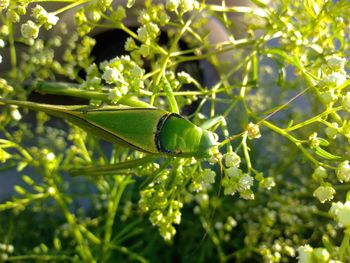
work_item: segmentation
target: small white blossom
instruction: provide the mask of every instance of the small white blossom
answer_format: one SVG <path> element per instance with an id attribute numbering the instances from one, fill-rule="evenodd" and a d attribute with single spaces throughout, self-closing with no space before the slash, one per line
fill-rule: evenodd
<path id="1" fill-rule="evenodd" d="M 148 32 L 145 26 L 141 26 L 143 27 L 138 28 L 137 32 L 139 40 L 142 42 L 146 42 L 148 39 Z"/>
<path id="2" fill-rule="evenodd" d="M 325 178 L 329 177 L 328 176 L 327 170 L 324 167 L 320 166 L 318 167 L 317 167 L 312 175 L 313 179 L 317 180 Z"/>
<path id="3" fill-rule="evenodd" d="M 319 199 L 320 202 L 323 203 L 327 201 L 329 201 L 333 199 L 335 193 L 335 189 L 333 187 L 329 186 L 320 186 L 314 191 L 313 196 Z"/>
<path id="4" fill-rule="evenodd" d="M 344 207 L 343 203 L 339 202 L 335 202 L 337 203 L 332 203 L 332 205 L 329 211 L 329 213 L 333 216 L 337 216 L 338 212 Z"/>
<path id="5" fill-rule="evenodd" d="M 240 193 L 240 197 L 246 200 L 254 200 L 255 196 L 253 192 L 251 191 L 253 190 L 248 189 L 246 190 L 245 190 L 241 192 Z"/>
<path id="6" fill-rule="evenodd" d="M 333 203 L 331 208 L 329 212 L 330 212 L 331 215 L 335 216 L 336 219 L 340 227 L 350 227 L 350 201 L 346 201 L 343 205 L 341 202 Z"/>
<path id="7" fill-rule="evenodd" d="M 166 3 L 166 8 L 170 11 L 175 11 L 178 7 L 180 3 L 180 0 L 167 0 Z"/>
<path id="8" fill-rule="evenodd" d="M 343 70 L 345 65 L 347 61 L 345 58 L 342 58 L 336 55 L 334 55 L 326 60 L 328 65 L 331 69 L 336 71 Z"/>
<path id="9" fill-rule="evenodd" d="M 119 88 L 116 87 L 112 89 L 111 88 L 108 94 L 108 98 L 112 103 L 116 104 L 122 96 L 123 95 L 120 91 Z"/>
<path id="10" fill-rule="evenodd" d="M 243 174 L 239 180 L 238 185 L 238 191 L 242 192 L 243 191 L 250 189 L 250 188 L 253 184 L 254 180 L 253 177 L 247 174 Z"/>
<path id="11" fill-rule="evenodd" d="M 5 44 L 4 40 L 2 39 L 0 39 L 0 48 L 4 48 Z"/>
<path id="12" fill-rule="evenodd" d="M 242 173 L 242 171 L 236 167 L 231 167 L 227 169 L 225 169 L 225 174 L 229 177 L 237 177 L 241 175 Z"/>
<path id="13" fill-rule="evenodd" d="M 121 74 L 119 70 L 113 67 L 113 68 L 106 66 L 106 67 L 102 76 L 102 77 L 106 82 L 106 83 L 110 84 L 115 83 L 120 80 L 121 76 Z"/>
<path id="14" fill-rule="evenodd" d="M 231 152 L 224 154 L 225 165 L 228 167 L 239 166 L 239 165 L 241 161 L 240 156 L 238 155 L 234 152 Z"/>
<path id="15" fill-rule="evenodd" d="M 347 92 L 345 96 L 343 96 L 342 101 L 342 105 L 344 109 L 344 110 L 349 111 L 350 111 L 350 92 Z"/>
<path id="16" fill-rule="evenodd" d="M 17 121 L 21 120 L 22 117 L 20 113 L 17 108 L 15 108 L 11 111 L 11 115 L 13 119 Z"/>
<path id="17" fill-rule="evenodd" d="M 53 161 L 55 158 L 55 154 L 53 152 L 49 152 L 46 156 L 46 160 L 49 161 Z"/>
<path id="18" fill-rule="evenodd" d="M 39 24 L 45 24 L 46 29 L 50 29 L 54 24 L 55 26 L 59 18 L 55 15 L 52 13 L 48 13 L 42 6 L 38 5 L 36 5 L 32 10 L 32 17 L 34 17 Z"/>
<path id="19" fill-rule="evenodd" d="M 321 263 L 326 263 L 326 262 L 328 263 L 330 258 L 330 254 L 329 253 L 326 249 L 322 248 L 315 248 L 313 252 L 314 256 L 314 257 L 316 260 L 316 262 Z"/>
<path id="20" fill-rule="evenodd" d="M 346 81 L 346 74 L 343 72 L 332 72 L 331 74 L 327 75 L 322 79 L 320 83 L 321 87 L 323 87 L 334 88 L 339 86 L 342 84 Z"/>
<path id="21" fill-rule="evenodd" d="M 190 11 L 195 10 L 193 9 L 198 8 L 198 4 L 196 0 L 180 0 L 180 7 L 181 9 L 184 13 Z"/>
<path id="22" fill-rule="evenodd" d="M 47 23 L 49 28 L 53 26 L 54 25 L 56 25 L 59 19 L 57 16 L 52 13 L 49 13 L 47 16 Z"/>
<path id="23" fill-rule="evenodd" d="M 137 46 L 133 38 L 129 37 L 128 37 L 126 41 L 124 46 L 125 50 L 130 51 L 135 50 L 133 49 L 137 48 Z"/>
<path id="24" fill-rule="evenodd" d="M 26 38 L 32 38 L 36 39 L 37 38 L 39 33 L 39 29 L 35 23 L 30 20 L 27 21 L 27 22 L 21 25 L 21 32 L 23 37 Z"/>
<path id="25" fill-rule="evenodd" d="M 327 127 L 325 130 L 326 135 L 330 138 L 333 139 L 335 139 L 338 133 L 338 128 L 339 128 L 337 123 L 333 122 L 335 123 L 332 123 L 332 127 Z"/>
<path id="26" fill-rule="evenodd" d="M 324 92 L 320 95 L 323 101 L 327 104 L 337 101 L 338 97 L 335 94 L 333 89 L 329 90 L 328 90 Z"/>
<path id="27" fill-rule="evenodd" d="M 48 193 L 51 195 L 55 195 L 56 193 L 56 191 L 54 187 L 49 187 L 48 189 Z"/>
<path id="28" fill-rule="evenodd" d="M 259 183 L 259 186 L 263 188 L 266 188 L 268 190 L 272 189 L 271 188 L 276 186 L 276 185 L 275 181 L 273 177 L 265 177 L 267 178 L 263 178 Z"/>
<path id="29" fill-rule="evenodd" d="M 137 65 L 133 65 L 135 66 L 131 69 L 131 73 L 130 71 L 132 77 L 135 78 L 141 78 L 143 76 L 144 72 L 144 70 Z"/>
<path id="30" fill-rule="evenodd" d="M 246 129 L 248 133 L 248 138 L 251 139 L 257 139 L 261 137 L 260 128 L 259 130 L 259 125 L 257 125 L 251 122 L 251 123 L 248 124 Z"/>
<path id="31" fill-rule="evenodd" d="M 202 175 L 203 183 L 208 184 L 213 184 L 215 182 L 215 178 L 216 174 L 215 172 L 209 169 L 205 169 L 202 173 Z"/>
<path id="32" fill-rule="evenodd" d="M 186 83 L 187 84 L 192 82 L 192 77 L 190 76 L 191 75 L 183 71 L 182 71 L 178 73 L 177 74 L 179 79 L 182 83 Z"/>
<path id="33" fill-rule="evenodd" d="M 10 0 L 1 0 L 0 3 L 0 11 L 2 9 L 6 9 L 9 5 L 10 4 Z"/>
<path id="34" fill-rule="evenodd" d="M 350 180 L 350 168 L 349 161 L 343 161 L 339 166 L 336 172 L 337 177 L 340 182 L 349 182 Z"/>
<path id="35" fill-rule="evenodd" d="M 297 249 L 299 255 L 298 256 L 298 263 L 313 263 L 313 248 L 309 245 L 305 245 L 300 247 Z"/>

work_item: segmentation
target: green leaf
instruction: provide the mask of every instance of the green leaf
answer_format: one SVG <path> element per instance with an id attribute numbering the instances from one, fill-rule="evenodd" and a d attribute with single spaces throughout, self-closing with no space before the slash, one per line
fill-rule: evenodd
<path id="1" fill-rule="evenodd" d="M 329 146 L 330 143 L 325 139 L 318 137 L 317 138 L 317 139 L 319 143 L 319 145 L 324 146 Z"/>
<path id="2" fill-rule="evenodd" d="M 328 152 L 322 148 L 318 146 L 313 148 L 315 153 L 321 157 L 328 160 L 342 160 L 343 158 L 339 156 L 334 155 Z"/>

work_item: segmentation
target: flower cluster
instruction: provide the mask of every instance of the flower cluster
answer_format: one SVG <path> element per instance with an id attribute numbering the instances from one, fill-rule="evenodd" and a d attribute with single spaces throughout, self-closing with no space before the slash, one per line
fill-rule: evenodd
<path id="1" fill-rule="evenodd" d="M 350 201 L 347 201 L 344 203 L 339 202 L 333 203 L 329 211 L 329 214 L 334 217 L 334 218 L 341 228 L 342 227 L 349 228 L 350 226 Z"/>
<path id="2" fill-rule="evenodd" d="M 340 57 L 336 55 L 327 58 L 326 64 L 322 68 L 319 85 L 320 91 L 320 95 L 324 103 L 328 104 L 333 102 L 333 103 L 337 101 L 339 97 L 342 97 L 338 88 L 346 81 L 347 75 L 344 67 L 346 63 L 346 59 Z M 346 102 L 346 98 L 344 98 L 342 103 Z"/>
<path id="3" fill-rule="evenodd" d="M 151 183 L 148 188 L 140 192 L 141 198 L 140 196 L 139 204 L 140 208 L 145 212 L 150 212 L 150 220 L 153 225 L 158 225 L 160 233 L 165 240 L 170 241 L 173 237 L 175 235 L 176 231 L 173 224 L 180 224 L 181 220 L 181 213 L 180 211 L 184 203 L 174 199 L 169 199 L 167 196 L 167 192 L 161 189 L 163 186 L 161 184 L 156 186 Z"/>
<path id="4" fill-rule="evenodd" d="M 215 172 L 209 169 L 204 169 L 204 170 L 197 174 L 195 174 L 191 184 L 189 188 L 192 191 L 198 192 L 207 189 L 215 182 L 215 178 L 216 174 Z"/>
<path id="5" fill-rule="evenodd" d="M 0 243 L 0 262 L 6 262 L 8 258 L 8 255 L 13 253 L 14 252 L 14 248 L 12 244 L 8 244 Z"/>
<path id="6" fill-rule="evenodd" d="M 103 71 L 102 78 L 107 84 L 111 85 L 111 88 L 109 92 L 109 98 L 112 103 L 118 103 L 119 99 L 128 94 L 130 91 L 136 93 L 140 91 L 144 87 L 143 78 L 144 73 L 144 69 L 140 68 L 129 56 L 120 56 L 122 57 L 117 57 L 107 62 L 103 62 L 100 67 Z"/>
<path id="7" fill-rule="evenodd" d="M 298 262 L 301 263 L 309 263 L 316 262 L 323 263 L 334 262 L 336 261 L 330 260 L 330 255 L 328 251 L 326 249 L 322 248 L 313 248 L 309 245 L 303 245 L 305 246 L 301 246 L 297 249 L 298 253 Z"/>
<path id="8" fill-rule="evenodd" d="M 166 8 L 170 11 L 178 12 L 178 8 L 180 12 L 181 13 L 185 13 L 199 8 L 199 3 L 195 0 L 167 0 L 166 3 Z"/>
<path id="9" fill-rule="evenodd" d="M 247 199 L 254 199 L 254 194 L 251 189 L 254 181 L 253 177 L 248 174 L 243 173 L 243 171 L 238 168 L 240 163 L 240 158 L 237 154 L 233 152 L 229 152 L 223 156 L 225 162 L 225 166 L 229 167 L 225 169 L 225 176 L 222 180 L 222 184 L 224 188 L 224 194 L 229 195 L 233 195 L 238 192 L 242 198 Z"/>
<path id="10" fill-rule="evenodd" d="M 59 18 L 53 13 L 48 13 L 42 6 L 38 5 L 36 5 L 32 10 L 32 17 L 36 20 L 39 25 L 45 25 L 43 26 L 47 29 L 50 29 L 58 22 Z"/>
<path id="11" fill-rule="evenodd" d="M 55 24 L 56 25 L 59 19 L 54 13 L 47 12 L 42 6 L 38 5 L 36 5 L 32 10 L 32 15 L 31 15 L 36 21 L 36 23 L 30 20 L 26 21 L 25 23 L 21 25 L 21 32 L 23 37 L 27 39 L 35 39 L 38 37 L 39 33 L 39 28 L 43 25 L 47 30 L 52 28 Z"/>

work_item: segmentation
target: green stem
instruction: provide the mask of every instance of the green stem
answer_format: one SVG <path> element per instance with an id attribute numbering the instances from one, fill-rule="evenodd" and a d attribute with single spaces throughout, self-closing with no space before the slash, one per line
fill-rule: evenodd
<path id="1" fill-rule="evenodd" d="M 172 43 L 171 48 L 170 46 L 169 51 L 165 57 L 161 66 L 158 74 L 155 80 L 154 86 L 155 86 L 153 94 L 150 100 L 150 104 L 153 106 L 156 95 L 159 91 L 159 84 L 163 75 L 164 75 L 166 68 L 171 56 L 171 52 L 176 48 L 177 44 L 181 38 L 184 33 L 186 32 L 187 28 L 191 25 L 192 21 L 192 19 L 189 19 L 183 27 Z"/>
<path id="2" fill-rule="evenodd" d="M 55 183 L 52 182 L 51 185 L 55 190 L 54 198 L 61 208 L 65 217 L 73 232 L 73 235 L 78 244 L 79 248 L 79 252 L 84 262 L 96 262 L 90 250 L 89 246 L 86 242 L 84 237 L 81 232 L 78 224 L 75 217 L 70 211 L 59 190 Z M 49 182 L 54 180 L 48 180 Z"/>
<path id="3" fill-rule="evenodd" d="M 318 121 L 329 114 L 333 112 L 336 112 L 342 109 L 342 106 L 338 106 L 340 107 L 330 109 L 314 117 L 302 122 L 292 126 L 285 129 L 286 132 L 289 132 L 303 127 L 310 124 Z"/>
<path id="4" fill-rule="evenodd" d="M 17 67 L 17 61 L 15 45 L 14 37 L 13 24 L 13 23 L 9 21 L 8 24 L 9 33 L 8 37 L 9 41 L 10 55 L 11 64 L 12 68 L 12 73 L 15 75 L 12 77 L 16 78 L 17 74 L 16 65 Z"/>
<path id="5" fill-rule="evenodd" d="M 98 166 L 94 165 L 81 168 L 70 169 L 69 173 L 74 176 L 81 175 L 98 175 L 100 176 L 115 174 L 116 172 L 121 170 L 134 168 L 152 162 L 158 157 L 153 155 L 148 155 L 148 156 L 134 160 L 126 161 L 125 162 L 108 165 L 100 166 Z"/>
<path id="6" fill-rule="evenodd" d="M 39 93 L 46 94 L 50 94 L 68 96 L 81 98 L 86 99 L 91 99 L 100 100 L 104 102 L 110 102 L 109 98 L 107 93 L 80 89 L 78 84 L 70 83 L 58 82 L 54 82 L 40 81 L 33 85 L 34 90 L 38 91 Z M 139 107 L 148 108 L 153 107 L 147 103 L 134 98 L 135 97 L 123 97 L 119 100 L 119 104 L 126 105 L 132 107 Z"/>
<path id="7" fill-rule="evenodd" d="M 261 122 L 261 124 L 269 128 L 279 134 L 288 139 L 293 143 L 303 152 L 305 156 L 317 166 L 320 166 L 320 162 L 313 157 L 302 145 L 301 141 L 297 139 L 286 131 L 286 130 L 280 128 L 265 120 Z M 324 164 L 323 164 L 324 166 L 326 165 Z"/>
<path id="8" fill-rule="evenodd" d="M 126 177 L 119 177 L 119 176 L 115 178 L 115 182 L 113 188 L 109 197 L 109 199 L 106 218 L 107 218 L 105 226 L 105 234 L 103 240 L 101 262 L 107 262 L 109 258 L 109 254 L 108 252 L 110 248 L 110 243 L 113 232 L 113 227 L 114 221 L 119 205 L 121 198 L 122 195 L 127 185 L 133 181 L 130 178 Z"/>
<path id="9" fill-rule="evenodd" d="M 252 166 L 249 153 L 249 149 L 247 145 L 247 138 L 248 134 L 246 131 L 242 137 L 242 143 L 243 151 L 245 158 L 247 166 L 248 173 L 249 175 L 252 169 Z"/>
<path id="10" fill-rule="evenodd" d="M 55 15 L 57 15 L 67 10 L 71 9 L 76 6 L 89 2 L 89 0 L 82 0 L 78 1 L 72 1 L 72 3 L 60 9 L 55 11 L 55 12 L 52 13 Z"/>

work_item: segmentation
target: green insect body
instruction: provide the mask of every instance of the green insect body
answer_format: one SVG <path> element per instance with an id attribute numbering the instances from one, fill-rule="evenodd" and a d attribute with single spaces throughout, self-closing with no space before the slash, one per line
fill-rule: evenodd
<path id="1" fill-rule="evenodd" d="M 94 107 L 92 106 L 66 106 L 42 104 L 25 101 L 20 101 L 4 99 L 0 99 L 0 103 L 19 106 L 38 111 L 41 111 L 53 116 L 65 119 L 87 131 L 107 141 L 144 152 L 155 154 L 163 154 L 182 157 L 196 157 L 200 158 L 210 156 L 210 150 L 218 144 L 214 133 L 203 129 L 195 125 L 180 115 L 155 108 L 133 108 L 117 106 Z"/>

